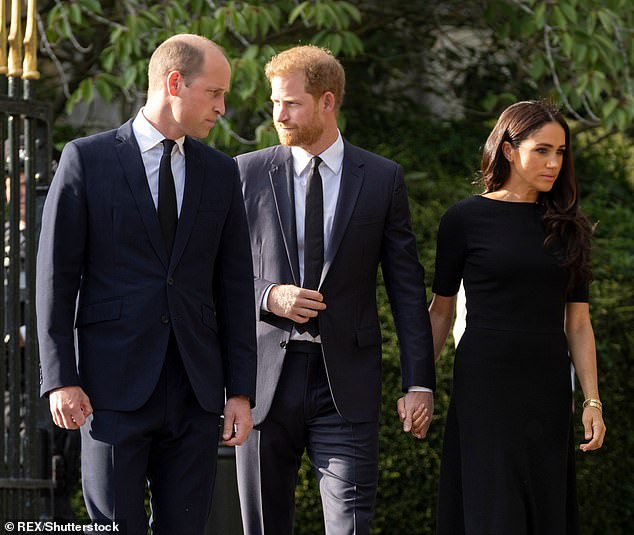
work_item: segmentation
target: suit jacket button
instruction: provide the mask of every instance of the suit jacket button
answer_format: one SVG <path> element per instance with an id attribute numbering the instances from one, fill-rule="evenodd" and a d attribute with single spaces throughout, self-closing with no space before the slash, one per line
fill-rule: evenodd
<path id="1" fill-rule="evenodd" d="M 283 349 L 285 349 L 287 345 L 287 341 L 286 340 L 282 340 L 279 345 Z"/>
<path id="2" fill-rule="evenodd" d="M 169 319 L 167 315 L 163 314 L 161 317 L 161 321 L 163 324 L 167 324 L 169 323 Z"/>
<path id="3" fill-rule="evenodd" d="M 171 277 L 167 279 L 167 283 L 169 286 L 173 286 L 174 284 L 174 279 Z"/>

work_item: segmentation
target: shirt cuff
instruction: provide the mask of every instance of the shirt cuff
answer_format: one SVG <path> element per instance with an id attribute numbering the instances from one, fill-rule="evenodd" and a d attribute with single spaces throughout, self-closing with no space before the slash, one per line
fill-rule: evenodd
<path id="1" fill-rule="evenodd" d="M 268 299 L 269 294 L 271 290 L 276 284 L 272 283 L 265 289 L 260 306 L 261 310 L 265 312 L 270 312 L 267 305 Z"/>
<path id="2" fill-rule="evenodd" d="M 426 387 L 418 386 L 411 386 L 409 387 L 408 388 L 408 392 L 428 392 L 433 393 L 433 390 L 430 389 Z"/>

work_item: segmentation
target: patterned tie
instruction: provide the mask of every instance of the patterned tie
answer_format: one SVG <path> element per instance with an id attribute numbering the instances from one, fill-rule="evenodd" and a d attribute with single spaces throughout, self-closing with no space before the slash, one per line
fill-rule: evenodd
<path id="1" fill-rule="evenodd" d="M 303 288 L 318 290 L 324 263 L 324 229 L 323 206 L 323 190 L 322 179 L 318 169 L 322 160 L 318 157 L 313 157 L 311 172 L 307 184 L 305 202 L 305 224 L 304 247 L 304 275 Z M 308 332 L 315 338 L 319 333 L 317 318 L 311 318 L 307 323 L 295 325 L 298 333 Z"/>
<path id="2" fill-rule="evenodd" d="M 171 254 L 178 221 L 176 194 L 174 179 L 171 166 L 171 153 L 175 144 L 175 140 L 165 139 L 162 140 L 163 148 L 163 153 L 161 157 L 159 171 L 159 185 L 158 214 L 162 232 L 169 254 Z"/>

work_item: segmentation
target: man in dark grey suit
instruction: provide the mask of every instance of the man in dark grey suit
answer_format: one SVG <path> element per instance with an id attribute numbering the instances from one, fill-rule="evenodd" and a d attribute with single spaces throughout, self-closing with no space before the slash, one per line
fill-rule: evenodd
<path id="1" fill-rule="evenodd" d="M 232 446 L 243 442 L 252 428 L 251 405 L 255 398 L 255 319 L 248 230 L 237 167 L 231 158 L 193 139 L 206 137 L 218 117 L 224 113 L 224 97 L 230 82 L 230 66 L 221 49 L 206 38 L 188 34 L 173 36 L 158 47 L 150 59 L 148 100 L 136 117 L 115 130 L 72 141 L 64 149 L 44 207 L 37 271 L 37 308 L 43 395 L 48 395 L 54 423 L 67 429 L 81 428 L 83 489 L 88 512 L 93 520 L 121 522 L 120 531 L 133 535 L 148 533 L 144 503 L 146 478 L 151 492 L 152 533 L 163 535 L 202 535 L 208 515 L 215 475 L 220 416 L 224 411 L 223 439 Z"/>
<path id="2" fill-rule="evenodd" d="M 237 449 L 238 477 L 245 534 L 287 535 L 293 532 L 294 492 L 301 455 L 307 450 L 319 482 L 327 534 L 367 534 L 374 509 L 378 472 L 378 425 L 381 397 L 381 338 L 376 301 L 376 272 L 381 264 L 399 339 L 405 395 L 401 415 L 406 433 L 416 424 L 418 438 L 425 435 L 433 411 L 434 363 L 422 268 L 419 262 L 411 226 L 403 170 L 398 164 L 343 141 L 336 124 L 346 80 L 342 66 L 328 51 L 312 46 L 299 46 L 275 56 L 265 69 L 272 88 L 273 116 L 281 145 L 237 157 L 250 229 L 254 271 L 258 345 L 257 404 L 253 414 L 256 427 L 245 444 Z"/>

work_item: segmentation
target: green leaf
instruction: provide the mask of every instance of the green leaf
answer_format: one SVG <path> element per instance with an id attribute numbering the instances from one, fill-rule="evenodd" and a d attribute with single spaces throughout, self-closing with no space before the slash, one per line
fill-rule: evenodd
<path id="1" fill-rule="evenodd" d="M 82 20 L 82 15 L 80 6 L 75 3 L 70 4 L 68 14 L 70 21 L 77 25 L 80 25 Z"/>
<path id="2" fill-rule="evenodd" d="M 104 80 L 112 86 L 117 87 L 122 87 L 122 82 L 121 78 L 112 74 L 106 73 L 101 73 L 100 72 L 99 77 Z"/>
<path id="3" fill-rule="evenodd" d="M 531 78 L 536 81 L 540 79 L 544 73 L 546 69 L 546 64 L 541 56 L 536 56 L 531 65 L 528 73 Z"/>
<path id="4" fill-rule="evenodd" d="M 109 40 L 111 44 L 118 44 L 118 42 L 124 30 L 124 26 L 118 26 L 110 33 L 110 37 Z"/>
<path id="5" fill-rule="evenodd" d="M 568 33 L 566 32 L 561 35 L 561 40 L 562 50 L 565 55 L 569 57 L 571 55 L 573 47 L 573 40 L 572 36 Z"/>
<path id="6" fill-rule="evenodd" d="M 142 16 L 146 19 L 152 24 L 158 27 L 162 26 L 161 18 L 153 11 L 151 10 L 147 10 L 142 13 Z"/>
<path id="7" fill-rule="evenodd" d="M 590 95 L 593 101 L 599 100 L 601 92 L 605 84 L 603 82 L 597 75 L 596 77 L 596 72 L 592 72 L 593 76 L 591 76 L 589 85 L 589 89 Z"/>
<path id="8" fill-rule="evenodd" d="M 125 70 L 123 74 L 123 87 L 125 88 L 129 88 L 133 85 L 136 78 L 136 71 L 132 66 L 128 66 Z"/>
<path id="9" fill-rule="evenodd" d="M 564 2 L 560 3 L 560 7 L 566 17 L 573 25 L 577 25 L 577 13 L 575 9 L 571 4 Z"/>
<path id="10" fill-rule="evenodd" d="M 192 0 L 191 4 L 191 8 L 192 12 L 196 14 L 200 14 L 202 10 L 203 6 L 204 0 Z"/>
<path id="11" fill-rule="evenodd" d="M 342 40 L 342 51 L 345 55 L 353 57 L 363 53 L 364 47 L 362 42 L 359 37 L 355 34 L 351 32 L 346 30 L 346 31 L 341 32 Z"/>
<path id="12" fill-rule="evenodd" d="M 98 14 L 102 14 L 102 8 L 100 2 L 97 0 L 81 0 L 82 5 L 83 5 L 90 11 L 92 11 Z"/>
<path id="13" fill-rule="evenodd" d="M 334 56 L 338 56 L 341 50 L 343 41 L 341 36 L 337 33 L 330 33 L 325 36 L 325 41 L 327 48 L 331 51 Z"/>
<path id="14" fill-rule="evenodd" d="M 102 66 L 106 71 L 111 72 L 116 58 L 115 52 L 112 46 L 109 46 L 102 52 L 101 57 L 101 62 Z"/>
<path id="15" fill-rule="evenodd" d="M 95 86 L 100 96 L 105 102 L 109 102 L 112 100 L 113 92 L 111 85 L 109 84 L 102 78 L 97 77 L 95 80 Z"/>
<path id="16" fill-rule="evenodd" d="M 485 111 L 490 112 L 494 110 L 498 101 L 498 97 L 496 93 L 488 93 L 482 101 L 482 106 Z"/>
<path id="17" fill-rule="evenodd" d="M 552 14 L 556 24 L 561 30 L 567 30 L 567 21 L 561 9 L 558 5 L 554 5 L 552 9 Z"/>
<path id="18" fill-rule="evenodd" d="M 304 16 L 304 11 L 309 4 L 309 3 L 310 2 L 306 1 L 300 4 L 294 8 L 292 12 L 289 15 L 288 20 L 289 24 L 293 24 L 298 17 L 300 16 Z"/>
<path id="19" fill-rule="evenodd" d="M 313 7 L 315 15 L 316 26 L 319 28 L 323 28 L 325 25 L 325 19 L 327 15 L 326 6 L 322 4 L 315 4 Z"/>
<path id="20" fill-rule="evenodd" d="M 355 6 L 348 2 L 340 2 L 339 7 L 347 12 L 355 22 L 360 23 L 362 19 L 362 15 L 359 9 Z"/>
<path id="21" fill-rule="evenodd" d="M 68 18 L 62 18 L 60 22 L 61 22 L 61 35 L 66 38 L 70 38 L 73 34 Z"/>
<path id="22" fill-rule="evenodd" d="M 608 34 L 612 34 L 614 29 L 613 27 L 612 20 L 614 16 L 610 11 L 605 9 L 598 10 L 598 16 L 602 26 Z"/>
<path id="23" fill-rule="evenodd" d="M 259 51 L 259 47 L 256 45 L 250 45 L 245 51 L 242 56 L 243 60 L 253 60 L 257 58 Z"/>
<path id="24" fill-rule="evenodd" d="M 616 52 L 616 48 L 614 42 L 613 42 L 605 36 L 603 34 L 597 33 L 594 37 L 596 43 L 605 49 L 605 52 L 611 53 Z"/>
<path id="25" fill-rule="evenodd" d="M 334 26 L 337 30 L 343 30 L 347 25 L 340 15 L 340 14 L 336 12 L 332 6 L 328 4 L 323 5 L 324 17 L 324 26 L 331 28 Z M 344 13 L 343 16 L 345 18 L 347 17 Z"/>
<path id="26" fill-rule="evenodd" d="M 586 18 L 586 32 L 589 36 L 593 35 L 596 27 L 597 17 L 596 11 L 593 9 Z"/>
<path id="27" fill-rule="evenodd" d="M 74 108 L 76 104 L 82 100 L 82 95 L 79 88 L 73 92 L 70 97 L 66 102 L 65 107 L 66 114 L 70 114 Z"/>
<path id="28" fill-rule="evenodd" d="M 199 28 L 202 35 L 209 38 L 214 38 L 216 33 L 216 20 L 210 17 L 204 16 L 199 18 Z"/>
<path id="29" fill-rule="evenodd" d="M 618 108 L 615 112 L 615 121 L 618 129 L 624 132 L 629 125 L 631 121 L 626 111 L 622 108 Z"/>
<path id="30" fill-rule="evenodd" d="M 92 79 L 86 78 L 80 82 L 79 86 L 79 90 L 81 95 L 81 100 L 87 103 L 89 103 L 93 100 L 94 96 L 94 88 Z"/>
<path id="31" fill-rule="evenodd" d="M 533 18 L 537 26 L 537 28 L 541 29 L 545 26 L 546 4 L 545 2 L 541 2 L 535 9 L 533 16 Z"/>
<path id="32" fill-rule="evenodd" d="M 602 109 L 602 113 L 603 117 L 607 117 L 611 115 L 614 111 L 619 103 L 617 99 L 615 98 L 611 98 L 603 105 Z"/>
<path id="33" fill-rule="evenodd" d="M 578 78 L 575 86 L 575 90 L 577 94 L 578 95 L 582 95 L 584 93 L 589 82 L 589 78 L 588 73 L 582 73 Z"/>

